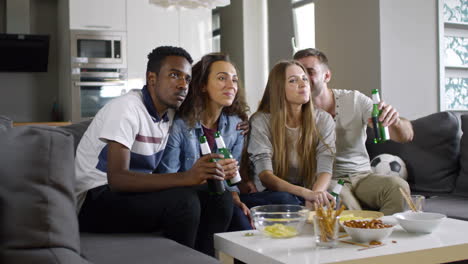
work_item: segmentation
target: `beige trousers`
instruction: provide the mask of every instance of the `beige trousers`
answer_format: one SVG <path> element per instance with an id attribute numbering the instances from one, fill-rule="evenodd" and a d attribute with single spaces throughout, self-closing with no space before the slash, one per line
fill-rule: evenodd
<path id="1" fill-rule="evenodd" d="M 352 174 L 341 178 L 346 182 L 340 194 L 340 197 L 345 206 L 350 210 L 361 210 L 363 207 L 380 211 L 385 215 L 391 215 L 395 213 L 403 211 L 403 206 L 404 200 L 399 189 L 402 188 L 408 193 L 410 193 L 409 185 L 406 181 L 398 177 L 377 175 L 370 172 Z M 332 184 L 336 184 L 334 180 Z"/>

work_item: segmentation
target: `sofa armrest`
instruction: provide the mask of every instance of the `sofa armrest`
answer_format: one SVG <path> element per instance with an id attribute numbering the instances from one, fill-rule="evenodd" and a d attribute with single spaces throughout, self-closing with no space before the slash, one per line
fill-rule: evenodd
<path id="1" fill-rule="evenodd" d="M 76 200 L 74 192 L 74 185 L 75 179 L 74 170 L 73 140 L 70 135 L 55 128 L 43 126 L 25 126 L 11 128 L 0 137 L 0 174 L 1 178 L 0 191 L 0 200 L 4 201 L 4 212 L 3 235 L 5 248 L 3 253 L 5 263 L 89 263 L 80 257 L 80 244 L 76 211 Z"/>

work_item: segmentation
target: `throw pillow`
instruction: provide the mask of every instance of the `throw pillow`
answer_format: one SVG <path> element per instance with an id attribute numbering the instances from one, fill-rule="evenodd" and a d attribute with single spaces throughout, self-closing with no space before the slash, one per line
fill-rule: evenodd
<path id="1" fill-rule="evenodd" d="M 461 115 L 462 128 L 463 134 L 461 140 L 460 153 L 461 151 L 460 160 L 460 171 L 459 175 L 457 179 L 455 192 L 460 195 L 468 196 L 468 115 Z"/>
<path id="2" fill-rule="evenodd" d="M 371 143 L 372 134 L 368 134 L 368 140 L 366 144 L 371 159 L 376 156 L 383 153 L 387 153 L 398 156 L 406 163 L 408 174 L 408 181 L 413 191 L 443 193 L 452 192 L 455 187 L 455 181 L 458 175 L 459 167 L 460 136 L 459 129 L 459 121 L 456 115 L 451 112 L 439 112 L 411 121 L 414 131 L 414 137 L 412 142 L 402 144 L 392 141 L 379 144 Z"/>
<path id="3" fill-rule="evenodd" d="M 4 232 L 4 262 L 9 263 L 27 263 L 29 258 L 29 263 L 88 263 L 80 257 L 80 242 L 76 212 L 76 199 L 74 193 L 74 165 L 73 140 L 70 135 L 55 128 L 45 127 L 24 126 L 12 128 L 0 138 L 0 174 L 1 178 L 0 193 L 0 198 L 3 202 L 4 216 L 3 222 Z"/>

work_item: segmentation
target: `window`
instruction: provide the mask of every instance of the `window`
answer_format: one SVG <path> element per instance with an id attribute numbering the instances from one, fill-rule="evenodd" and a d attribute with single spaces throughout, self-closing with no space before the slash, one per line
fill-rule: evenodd
<path id="1" fill-rule="evenodd" d="M 221 38 L 220 13 L 218 9 L 214 9 L 212 12 L 212 46 L 213 52 L 220 52 L 221 50 Z"/>
<path id="2" fill-rule="evenodd" d="M 292 41 L 294 53 L 300 49 L 311 48 L 315 48 L 315 28 L 314 9 L 314 5 L 313 0 L 291 0 L 294 23 L 295 36 Z"/>
<path id="3" fill-rule="evenodd" d="M 440 110 L 455 110 L 468 111 L 468 0 L 439 0 L 439 38 L 440 54 L 439 58 L 440 62 Z"/>

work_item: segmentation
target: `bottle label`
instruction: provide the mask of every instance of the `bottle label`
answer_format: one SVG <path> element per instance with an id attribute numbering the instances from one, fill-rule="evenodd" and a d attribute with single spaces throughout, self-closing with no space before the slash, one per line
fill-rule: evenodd
<path id="1" fill-rule="evenodd" d="M 241 180 L 242 180 L 240 175 L 238 171 L 237 170 L 236 175 L 234 178 L 227 180 L 227 184 L 230 186 L 233 186 L 239 184 Z"/>
<path id="2" fill-rule="evenodd" d="M 382 126 L 381 124 L 380 129 L 381 142 L 382 141 L 386 141 L 390 139 L 390 136 L 388 127 Z"/>
<path id="3" fill-rule="evenodd" d="M 380 97 L 378 93 L 374 93 L 373 95 L 372 93 L 372 99 L 374 104 L 379 104 L 380 102 Z"/>
<path id="4" fill-rule="evenodd" d="M 205 143 L 200 144 L 201 149 L 202 153 L 202 155 L 210 154 L 211 152 L 210 148 L 209 147 L 208 143 L 205 142 Z"/>
<path id="5" fill-rule="evenodd" d="M 333 188 L 332 193 L 333 193 L 338 195 L 341 191 L 343 186 L 340 184 L 338 184 Z"/>
<path id="6" fill-rule="evenodd" d="M 216 144 L 218 148 L 226 148 L 224 141 L 222 137 L 216 137 L 215 140 Z"/>

